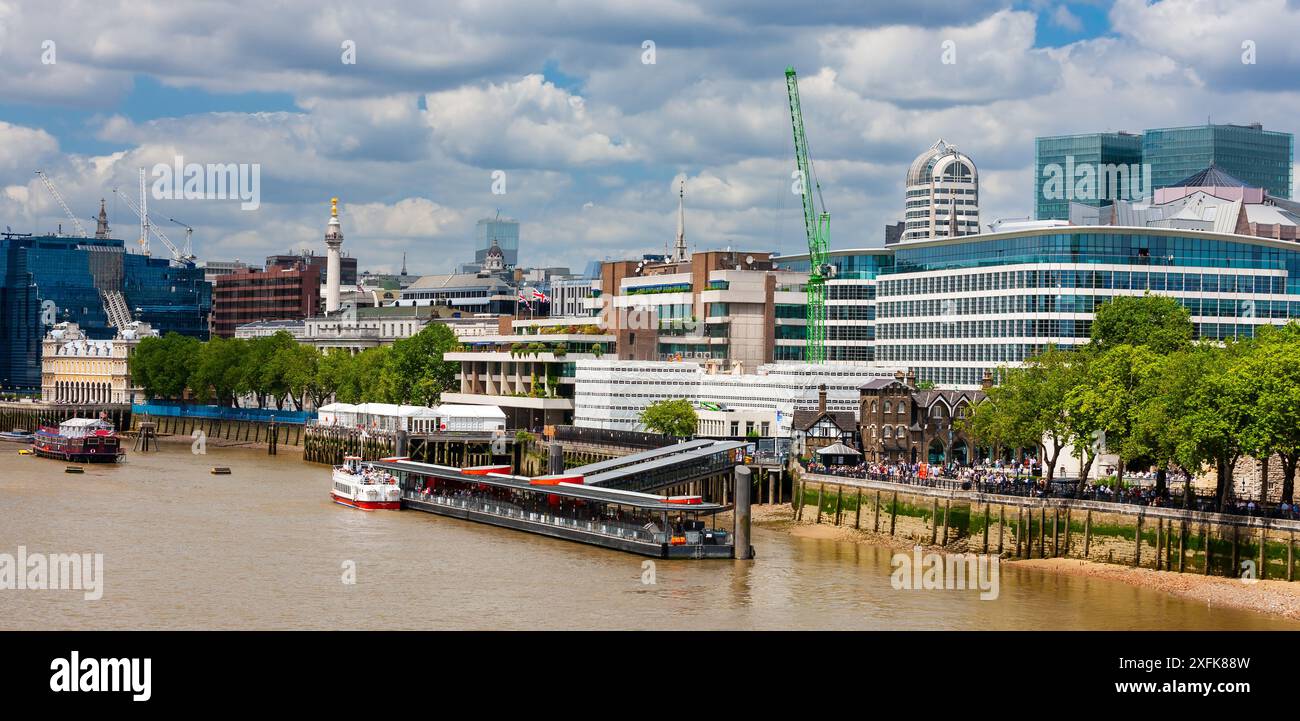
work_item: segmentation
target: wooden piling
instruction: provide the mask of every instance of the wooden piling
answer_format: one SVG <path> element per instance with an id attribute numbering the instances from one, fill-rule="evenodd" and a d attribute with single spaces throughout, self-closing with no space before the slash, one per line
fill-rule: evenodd
<path id="1" fill-rule="evenodd" d="M 950 524 L 951 499 L 945 499 L 944 519 L 943 540 L 943 544 L 945 547 L 948 545 Z"/>
<path id="2" fill-rule="evenodd" d="M 1059 545 L 1060 541 L 1059 530 L 1059 506 L 1054 508 L 1053 521 L 1052 525 L 1053 533 L 1053 544 L 1052 548 L 1054 557 L 1060 556 L 1060 552 Z"/>
<path id="3" fill-rule="evenodd" d="M 857 492 L 856 504 L 855 521 L 854 526 L 855 530 L 860 530 L 860 526 L 862 505 L 862 490 L 860 487 Z"/>
<path id="4" fill-rule="evenodd" d="M 1135 555 L 1133 563 L 1134 567 L 1140 567 L 1142 536 L 1142 529 L 1144 516 L 1140 511 L 1136 519 L 1135 533 Z"/>
<path id="5" fill-rule="evenodd" d="M 1040 509 L 1039 542 L 1039 558 L 1046 558 L 1046 545 L 1045 541 L 1046 519 L 1046 509 L 1044 505 Z"/>
<path id="6" fill-rule="evenodd" d="M 1072 509 L 1067 506 L 1065 520 L 1065 552 L 1064 556 L 1068 557 L 1071 547 L 1071 540 L 1072 530 L 1071 525 Z"/>
<path id="7" fill-rule="evenodd" d="M 1178 556 L 1178 570 L 1180 573 L 1184 572 L 1185 566 L 1185 549 L 1187 530 L 1187 525 L 1186 518 L 1180 521 L 1179 533 Z"/>
<path id="8" fill-rule="evenodd" d="M 1092 511 L 1087 509 L 1085 517 L 1085 536 L 1083 556 L 1085 560 L 1089 557 L 1090 549 L 1091 523 Z"/>
<path id="9" fill-rule="evenodd" d="M 1207 521 L 1203 526 L 1204 563 L 1203 574 L 1209 576 L 1211 567 L 1211 544 L 1210 527 Z"/>
<path id="10" fill-rule="evenodd" d="M 1154 569 L 1158 571 L 1161 570 L 1162 546 L 1162 533 L 1164 522 L 1163 518 L 1157 517 L 1157 524 L 1155 542 L 1155 550 Z"/>
<path id="11" fill-rule="evenodd" d="M 931 532 L 930 541 L 931 546 L 935 545 L 937 540 L 938 520 L 938 499 L 934 498 L 932 505 Z"/>
<path id="12" fill-rule="evenodd" d="M 841 522 L 842 503 L 843 495 L 843 486 L 838 486 L 835 510 L 834 515 L 834 525 L 839 526 Z"/>
<path id="13" fill-rule="evenodd" d="M 1258 571 L 1258 580 L 1264 580 L 1267 578 L 1266 563 L 1266 543 L 1267 537 L 1266 528 L 1261 525 L 1259 536 Z"/>
<path id="14" fill-rule="evenodd" d="M 875 504 L 873 512 L 874 519 L 873 520 L 873 533 L 879 533 L 880 503 L 881 505 L 881 490 L 876 490 Z"/>
<path id="15" fill-rule="evenodd" d="M 825 483 L 821 483 L 818 488 L 817 501 L 816 518 L 815 523 L 820 524 L 821 522 L 824 487 Z"/>
<path id="16" fill-rule="evenodd" d="M 983 553 L 988 554 L 989 552 L 989 533 L 990 511 L 989 503 L 986 502 L 984 512 L 983 543 Z"/>
<path id="17" fill-rule="evenodd" d="M 1000 504 L 999 509 L 999 527 L 997 551 L 1000 557 L 1004 550 L 1004 533 L 1006 524 L 1005 509 L 1005 505 Z"/>
<path id="18" fill-rule="evenodd" d="M 1287 573 L 1287 579 L 1289 582 L 1294 580 L 1294 556 L 1295 532 L 1291 531 L 1289 534 L 1287 556 L 1287 564 L 1288 568 Z"/>
<path id="19" fill-rule="evenodd" d="M 890 522 L 890 535 L 891 537 L 895 535 L 895 531 L 897 508 L 897 501 L 898 495 L 897 491 L 894 491 L 891 503 Z"/>
<path id="20" fill-rule="evenodd" d="M 1240 567 L 1240 562 L 1239 527 L 1235 523 L 1232 527 L 1232 560 L 1231 567 L 1229 571 L 1229 576 L 1236 576 Z"/>

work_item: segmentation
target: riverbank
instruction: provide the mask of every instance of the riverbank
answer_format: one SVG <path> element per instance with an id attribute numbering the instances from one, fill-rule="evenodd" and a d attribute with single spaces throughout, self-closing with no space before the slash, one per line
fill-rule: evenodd
<path id="1" fill-rule="evenodd" d="M 209 448 L 241 448 L 265 451 L 268 447 L 268 443 L 264 441 L 243 441 L 212 436 L 204 437 L 204 445 Z M 175 434 L 155 435 L 155 441 L 161 446 L 172 448 L 183 446 L 192 447 L 197 440 L 190 436 Z M 304 448 L 300 445 L 277 445 L 277 455 L 292 454 L 302 455 Z M 123 448 L 130 454 L 135 442 L 134 437 L 123 438 Z"/>
<path id="2" fill-rule="evenodd" d="M 1003 560 L 1017 568 L 1049 573 L 1114 581 L 1213 606 L 1277 616 L 1300 621 L 1300 582 L 1265 580 L 1250 583 L 1240 579 L 1189 573 L 1181 573 L 1090 561 L 1074 558 L 1008 559 Z M 818 524 L 807 520 L 795 522 L 789 504 L 752 506 L 751 516 L 753 523 L 767 529 L 787 533 L 794 537 L 864 544 L 908 551 L 917 545 L 939 553 L 961 553 L 966 548 L 931 546 L 923 534 L 891 536 L 853 528 L 851 524 L 837 526 L 825 522 Z"/>

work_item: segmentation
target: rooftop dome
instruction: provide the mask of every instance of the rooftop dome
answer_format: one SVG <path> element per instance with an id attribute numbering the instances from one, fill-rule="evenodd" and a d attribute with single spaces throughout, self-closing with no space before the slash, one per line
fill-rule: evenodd
<path id="1" fill-rule="evenodd" d="M 953 146 L 941 139 L 915 158 L 909 169 L 906 186 L 928 185 L 933 180 L 959 182 L 973 182 L 977 180 L 977 169 L 972 160 Z"/>

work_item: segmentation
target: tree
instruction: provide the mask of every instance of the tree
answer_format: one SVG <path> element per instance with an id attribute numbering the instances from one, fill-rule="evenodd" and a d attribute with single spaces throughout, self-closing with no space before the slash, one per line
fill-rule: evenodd
<path id="1" fill-rule="evenodd" d="M 1281 462 L 1283 471 L 1282 501 L 1294 503 L 1294 483 L 1300 452 L 1300 364 L 1300 327 L 1293 322 L 1281 330 L 1258 333 L 1240 360 L 1239 377 L 1248 388 L 1245 395 L 1253 404 L 1242 435 L 1243 450 L 1256 458 L 1267 458 L 1276 452 Z"/>
<path id="2" fill-rule="evenodd" d="M 181 398 L 189 386 L 191 374 L 196 365 L 201 346 L 197 339 L 171 332 L 161 337 L 150 337 L 142 339 L 133 353 L 129 363 L 133 382 L 141 387 L 147 398 Z"/>
<path id="3" fill-rule="evenodd" d="M 214 401 L 217 405 L 229 407 L 234 405 L 243 385 L 246 361 L 249 351 L 247 340 L 215 337 L 200 346 L 190 385 L 196 399 L 202 402 Z"/>
<path id="4" fill-rule="evenodd" d="M 1171 297 L 1152 295 L 1148 292 L 1142 296 L 1118 296 L 1097 307 L 1091 329 L 1091 341 L 1098 351 L 1104 352 L 1121 345 L 1144 346 L 1158 354 L 1168 354 L 1187 347 L 1191 344 L 1194 330 L 1189 310 Z"/>
<path id="5" fill-rule="evenodd" d="M 692 404 L 685 398 L 658 401 L 649 405 L 640 415 L 639 419 L 642 425 L 651 432 L 677 437 L 688 437 L 694 434 L 697 426 L 698 416 Z"/>
<path id="6" fill-rule="evenodd" d="M 1166 431 L 1173 437 L 1175 459 L 1186 469 L 1199 469 L 1209 463 L 1217 468 L 1216 508 L 1221 508 L 1232 482 L 1233 468 L 1246 449 L 1245 442 L 1255 400 L 1253 396 L 1257 387 L 1242 375 L 1242 353 L 1248 346 L 1230 341 L 1224 348 L 1203 344 L 1182 357 L 1181 362 L 1187 365 L 1179 374 L 1186 379 L 1181 390 L 1175 411 L 1170 414 Z"/>
<path id="7" fill-rule="evenodd" d="M 443 323 L 432 323 L 410 338 L 398 340 L 394 345 L 380 375 L 381 392 L 389 402 L 402 404 L 411 403 L 430 406 L 437 402 L 442 393 L 455 387 L 459 364 L 442 359 L 456 344 L 455 334 Z"/>
<path id="8" fill-rule="evenodd" d="M 1103 435 L 1096 452 L 1113 452 L 1119 457 L 1117 473 L 1122 482 L 1124 464 L 1147 451 L 1144 435 L 1135 431 L 1135 425 L 1143 410 L 1143 406 L 1156 391 L 1155 381 L 1160 364 L 1160 356 L 1147 347 L 1121 344 L 1104 351 L 1095 351 L 1080 385 L 1076 385 L 1070 395 L 1069 408 L 1091 421 Z"/>

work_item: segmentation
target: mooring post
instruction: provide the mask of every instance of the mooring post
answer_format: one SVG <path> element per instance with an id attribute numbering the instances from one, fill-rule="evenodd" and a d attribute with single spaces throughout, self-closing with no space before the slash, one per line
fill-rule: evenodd
<path id="1" fill-rule="evenodd" d="M 1157 523 L 1155 543 L 1155 552 L 1154 569 L 1158 571 L 1161 570 L 1161 561 L 1163 518 L 1157 517 Z"/>
<path id="2" fill-rule="evenodd" d="M 1208 521 L 1203 524 L 1203 534 L 1204 556 L 1205 554 L 1203 574 L 1209 576 L 1211 567 L 1211 546 L 1210 525 Z"/>
<path id="3" fill-rule="evenodd" d="M 855 523 L 854 526 L 855 530 L 860 530 L 862 498 L 862 490 L 860 487 L 857 492 L 856 503 Z"/>
<path id="4" fill-rule="evenodd" d="M 1046 558 L 1046 545 L 1045 541 L 1046 519 L 1046 506 L 1041 506 L 1040 511 L 1039 542 L 1039 558 Z"/>
<path id="5" fill-rule="evenodd" d="M 1138 568 L 1140 565 L 1142 538 L 1143 514 L 1139 513 L 1137 517 L 1135 529 L 1135 555 L 1133 565 Z"/>
<path id="6" fill-rule="evenodd" d="M 843 486 L 837 486 L 837 494 L 835 511 L 834 516 L 834 525 L 839 527 L 841 520 L 843 492 Z"/>
<path id="7" fill-rule="evenodd" d="M 1071 537 L 1072 531 L 1071 526 L 1072 508 L 1068 507 L 1066 509 L 1065 522 L 1065 552 L 1064 556 L 1068 557 L 1071 547 Z"/>
<path id="8" fill-rule="evenodd" d="M 989 550 L 989 532 L 990 508 L 989 503 L 986 502 L 984 512 L 983 543 L 983 553 L 988 554 Z"/>
<path id="9" fill-rule="evenodd" d="M 1083 556 L 1086 560 L 1089 556 L 1090 548 L 1091 524 L 1092 512 L 1090 509 L 1086 511 L 1085 520 L 1085 536 Z"/>
<path id="10" fill-rule="evenodd" d="M 1059 544 L 1060 544 L 1059 525 L 1059 521 L 1060 515 L 1059 510 L 1059 506 L 1054 506 L 1053 522 L 1052 526 L 1053 530 L 1053 557 L 1059 557 L 1060 553 Z"/>
<path id="11" fill-rule="evenodd" d="M 748 560 L 752 558 L 752 549 L 750 545 L 751 515 L 750 499 L 751 493 L 751 470 L 747 467 L 742 465 L 735 468 L 735 489 L 734 493 L 735 505 L 734 519 L 735 523 L 735 558 L 742 560 Z"/>
<path id="12" fill-rule="evenodd" d="M 1229 575 L 1235 575 L 1240 567 L 1239 561 L 1240 556 L 1239 527 L 1234 523 L 1232 526 L 1232 547 L 1231 567 L 1229 570 Z"/>
<path id="13" fill-rule="evenodd" d="M 950 522 L 951 499 L 945 499 L 944 519 L 943 544 L 946 548 L 947 544 L 948 546 Z"/>
<path id="14" fill-rule="evenodd" d="M 1287 581 L 1294 581 L 1294 556 L 1295 534 L 1294 530 L 1289 532 L 1287 563 L 1288 568 L 1287 575 Z"/>
<path id="15" fill-rule="evenodd" d="M 1185 518 L 1180 521 L 1178 548 L 1178 570 L 1180 573 L 1184 572 L 1185 566 L 1185 547 L 1187 531 L 1187 522 Z"/>
<path id="16" fill-rule="evenodd" d="M 895 528 L 897 509 L 897 503 L 898 495 L 897 491 L 894 491 L 891 503 L 890 522 L 890 535 L 891 537 L 895 535 Z"/>
<path id="17" fill-rule="evenodd" d="M 998 555 L 1001 556 L 1004 550 L 1004 534 L 1006 522 L 1005 513 L 1005 505 L 1000 503 L 999 510 L 999 528 L 997 549 L 998 551 Z"/>
<path id="18" fill-rule="evenodd" d="M 816 518 L 815 523 L 820 524 L 821 520 L 824 488 L 824 482 L 819 484 L 817 496 L 817 501 Z"/>
<path id="19" fill-rule="evenodd" d="M 932 506 L 931 530 L 930 545 L 932 546 L 936 544 L 937 539 L 938 517 L 938 501 L 935 497 Z"/>
<path id="20" fill-rule="evenodd" d="M 1267 578 L 1266 571 L 1266 545 L 1267 535 L 1265 526 L 1261 524 L 1259 538 L 1258 571 L 1258 579 L 1263 580 Z"/>
<path id="21" fill-rule="evenodd" d="M 875 503 L 873 511 L 874 518 L 873 523 L 873 533 L 879 533 L 880 503 L 881 505 L 881 491 L 877 489 L 875 497 Z"/>

